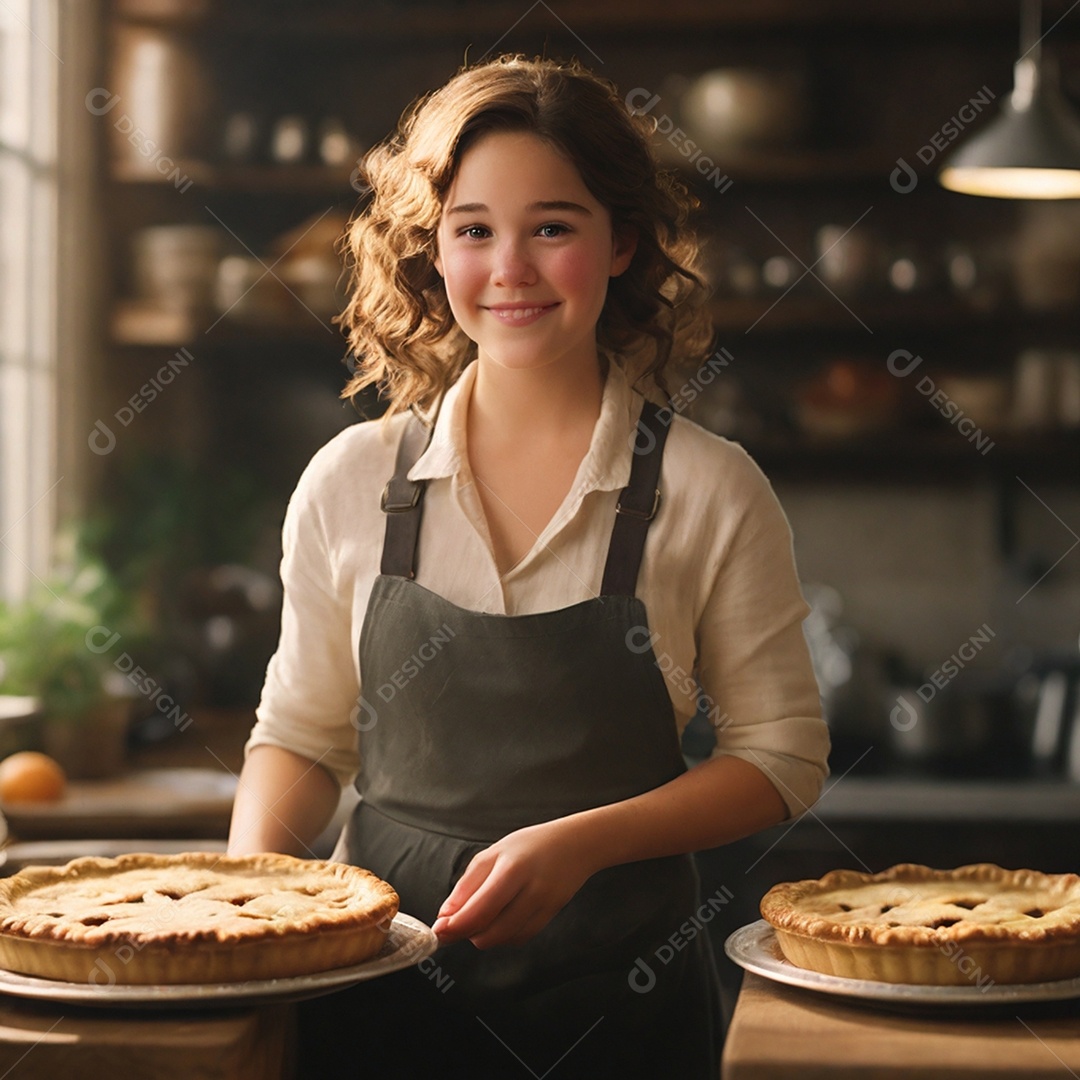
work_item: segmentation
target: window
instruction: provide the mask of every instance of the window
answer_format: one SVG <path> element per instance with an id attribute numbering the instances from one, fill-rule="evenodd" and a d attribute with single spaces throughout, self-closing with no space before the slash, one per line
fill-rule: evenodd
<path id="1" fill-rule="evenodd" d="M 54 490 L 61 481 L 55 468 L 56 272 L 57 168 L 56 155 L 56 107 L 59 66 L 56 0 L 1 0 L 0 5 L 0 597 L 13 598 L 23 595 L 33 576 L 42 576 L 48 570 L 54 514 Z"/>

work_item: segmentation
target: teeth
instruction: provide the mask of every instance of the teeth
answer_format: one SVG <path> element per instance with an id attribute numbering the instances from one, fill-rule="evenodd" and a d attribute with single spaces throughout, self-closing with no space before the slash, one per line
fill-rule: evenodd
<path id="1" fill-rule="evenodd" d="M 498 315 L 505 318 L 520 320 L 537 314 L 544 310 L 542 306 L 532 308 L 514 310 L 506 309 L 497 311 Z"/>

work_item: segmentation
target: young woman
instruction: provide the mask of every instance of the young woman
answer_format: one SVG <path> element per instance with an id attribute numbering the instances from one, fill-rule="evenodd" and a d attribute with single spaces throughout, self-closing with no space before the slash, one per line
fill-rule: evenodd
<path id="1" fill-rule="evenodd" d="M 236 800 L 229 852 L 280 851 L 301 855 L 333 816 L 342 784 L 355 781 L 362 798 L 334 854 L 390 881 L 405 911 L 433 924 L 441 943 L 433 962 L 311 1003 L 303 1011 L 303 1047 L 322 1047 L 318 1075 L 335 1075 L 328 1054 L 336 1047 L 341 1076 L 392 1066 L 403 1076 L 631 1076 L 701 1078 L 718 1076 L 717 978 L 705 934 L 678 950 L 662 948 L 702 903 L 690 852 L 725 844 L 799 813 L 815 800 L 826 773 L 827 737 L 801 624 L 808 611 L 795 574 L 789 526 L 766 479 L 741 448 L 654 404 L 665 399 L 671 362 L 705 364 L 711 339 L 687 216 L 694 200 L 649 154 L 650 122 L 630 114 L 612 85 L 576 65 L 507 56 L 465 70 L 405 114 L 397 134 L 364 159 L 371 200 L 349 227 L 352 297 L 343 317 L 359 366 L 346 394 L 377 383 L 391 403 L 386 419 L 346 429 L 313 457 L 290 502 L 283 530 L 285 600 L 279 648 L 271 661 Z M 716 755 L 687 771 L 678 739 L 704 691 L 718 734 Z"/>

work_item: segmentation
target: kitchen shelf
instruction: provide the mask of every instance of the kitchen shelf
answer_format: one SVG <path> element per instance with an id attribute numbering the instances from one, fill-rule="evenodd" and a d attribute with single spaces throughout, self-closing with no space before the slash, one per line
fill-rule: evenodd
<path id="1" fill-rule="evenodd" d="M 314 165 L 218 165 L 195 159 L 180 159 L 173 164 L 176 171 L 201 187 L 217 191 L 247 193 L 337 195 L 356 197 L 358 193 L 350 184 L 353 167 Z M 114 181 L 124 184 L 175 187 L 173 179 L 154 170 L 148 170 L 135 163 L 118 161 L 111 164 L 111 174 Z"/>
<path id="2" fill-rule="evenodd" d="M 1043 432 L 987 431 L 994 446 L 985 454 L 942 420 L 940 430 L 912 429 L 896 424 L 869 435 L 832 438 L 792 435 L 787 438 L 745 439 L 746 449 L 766 472 L 784 479 L 888 480 L 892 482 L 922 484 L 947 480 L 959 481 L 1021 470 L 1030 476 L 1070 479 L 1065 463 L 1080 459 L 1080 430 L 1054 430 Z M 111 336 L 116 345 L 153 349 L 173 349 L 194 343 L 229 345 L 285 343 L 308 349 L 319 345 L 344 352 L 346 343 L 337 333 L 329 334 L 302 311 L 299 318 L 256 324 L 223 319 L 215 325 L 216 315 L 197 315 L 124 300 L 114 307 Z M 789 325 L 788 330 L 812 324 L 801 314 L 803 321 Z M 733 321 L 729 326 L 744 329 L 746 324 Z"/>
<path id="3" fill-rule="evenodd" d="M 693 187 L 715 192 L 723 181 L 710 179 L 715 172 L 737 183 L 770 184 L 807 184 L 833 182 L 886 181 L 896 165 L 895 154 L 891 159 L 886 150 L 868 146 L 851 148 L 807 148 L 795 150 L 759 150 L 722 153 L 719 149 L 698 148 L 696 141 L 690 155 L 680 154 L 679 143 L 674 145 L 663 134 L 653 136 L 654 149 L 660 162 L 666 167 L 674 170 Z M 700 151 L 703 155 L 699 160 L 708 159 L 708 170 L 703 174 L 688 164 L 688 157 Z M 688 133 L 687 141 L 694 142 Z"/>
<path id="4" fill-rule="evenodd" d="M 1016 4 L 1010 0 L 940 0 L 933 4 L 913 4 L 906 0 L 826 0 L 812 5 L 799 0 L 729 0 L 721 6 L 713 0 L 675 0 L 660 7 L 646 0 L 624 0 L 583 5 L 575 9 L 569 27 L 550 8 L 535 17 L 543 26 L 579 34 L 586 32 L 622 33 L 773 29 L 778 22 L 790 28 L 939 28 L 951 25 L 1012 28 L 1016 19 Z M 306 39 L 420 40 L 486 32 L 498 37 L 523 18 L 521 6 L 504 0 L 492 3 L 469 0 L 446 6 L 430 2 L 393 4 L 385 1 L 346 6 L 342 4 L 309 11 L 225 10 L 207 2 L 180 6 L 143 4 L 120 5 L 117 15 L 130 21 L 182 30 L 196 29 L 211 23 L 215 32 L 267 38 Z M 1052 0 L 1046 4 L 1046 19 L 1056 18 L 1066 10 L 1065 0 Z"/>
<path id="5" fill-rule="evenodd" d="M 117 302 L 113 310 L 110 330 L 113 343 L 121 346 L 156 348 L 177 348 L 197 342 L 261 343 L 286 342 L 310 346 L 319 344 L 345 348 L 345 341 L 335 329 L 330 333 L 297 305 L 297 318 L 286 318 L 258 323 L 241 322 L 219 317 L 217 313 L 203 314 L 175 310 L 129 300 Z"/>
<path id="6" fill-rule="evenodd" d="M 952 780 L 881 777 L 867 778 L 847 777 L 827 790 L 813 811 L 825 822 L 856 821 L 963 822 L 981 824 L 993 822 L 1052 824 L 1069 825 L 1080 819 L 1080 785 L 1063 780 Z"/>
<path id="7" fill-rule="evenodd" d="M 986 312 L 940 293 L 917 296 L 845 295 L 830 296 L 822 286 L 813 283 L 820 297 L 793 291 L 779 300 L 781 293 L 766 297 L 714 297 L 708 305 L 715 332 L 726 336 L 723 342 L 733 348 L 744 338 L 747 345 L 763 339 L 780 339 L 807 334 L 821 335 L 818 341 L 842 337 L 847 344 L 887 356 L 899 340 L 907 344 L 914 353 L 928 346 L 928 341 L 951 342 L 948 353 L 923 354 L 937 366 L 984 366 L 994 356 L 1011 361 L 1013 354 L 1028 344 L 1072 348 L 1080 337 L 1080 314 L 1071 310 L 1036 312 L 1006 301 Z M 800 338 L 796 346 L 806 354 L 808 341 Z M 888 348 L 881 344 L 885 335 L 890 335 Z"/>
<path id="8" fill-rule="evenodd" d="M 747 440 L 744 447 L 767 474 L 786 480 L 799 479 L 904 483 L 920 486 L 1022 473 L 1026 476 L 1075 483 L 1075 469 L 1071 464 L 1080 458 L 1080 429 L 1024 435 L 1016 433 L 988 433 L 995 444 L 985 455 L 943 421 L 941 431 L 915 431 L 892 427 L 870 437 L 826 439 L 796 438 L 758 443 Z"/>
<path id="9" fill-rule="evenodd" d="M 1033 320 L 1033 315 L 1009 305 L 986 312 L 950 299 L 940 293 L 917 295 L 838 294 L 831 296 L 817 282 L 810 282 L 821 293 L 820 297 L 779 290 L 773 295 L 758 297 L 715 297 L 710 303 L 710 312 L 715 328 L 721 332 L 766 333 L 851 329 L 866 337 L 876 330 L 916 327 L 950 331 L 969 330 L 993 326 L 1015 326 L 1018 321 Z M 1067 321 L 1076 326 L 1075 314 L 1063 315 L 1039 315 L 1039 325 Z"/>
<path id="10" fill-rule="evenodd" d="M 967 303 L 944 287 L 911 294 L 870 291 L 851 294 L 837 290 L 831 296 L 823 285 L 807 277 L 786 296 L 782 289 L 767 295 L 746 296 L 714 295 L 709 302 L 709 313 L 717 332 L 776 335 L 811 331 L 836 332 L 851 331 L 853 335 L 869 342 L 872 335 L 887 331 L 914 331 L 941 336 L 952 334 L 992 334 L 1000 341 L 1017 334 L 1032 343 L 1068 335 L 1070 343 L 1080 338 L 1080 311 L 1069 307 L 1040 311 L 1023 307 L 1013 299 L 1003 299 L 986 308 Z"/>
<path id="11" fill-rule="evenodd" d="M 205 330 L 205 325 L 195 318 L 190 312 L 165 308 L 133 301 L 121 301 L 115 305 L 111 320 L 111 337 L 116 344 L 158 347 L 179 347 L 196 340 Z"/>
<path id="12" fill-rule="evenodd" d="M 876 298 L 840 297 L 871 330 L 916 329 L 945 333 L 996 332 L 1025 327 L 1053 330 L 1079 329 L 1074 313 L 1033 313 L 1006 306 L 990 314 L 935 298 L 899 298 L 893 301 Z M 790 294 L 777 303 L 777 298 L 718 298 L 709 303 L 714 329 L 721 334 L 779 335 L 807 331 L 848 331 L 867 339 L 871 335 L 841 304 L 826 295 L 820 299 Z M 203 317 L 126 299 L 115 304 L 111 325 L 111 339 L 119 345 L 182 345 L 203 334 L 217 316 Z M 224 319 L 213 331 L 244 338 L 276 337 L 283 333 L 293 338 L 321 340 L 328 335 L 311 318 L 299 318 L 260 325 L 237 324 Z"/>

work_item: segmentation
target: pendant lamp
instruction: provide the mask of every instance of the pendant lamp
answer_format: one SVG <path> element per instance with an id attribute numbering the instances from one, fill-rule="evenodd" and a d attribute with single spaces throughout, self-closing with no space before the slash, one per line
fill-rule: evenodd
<path id="1" fill-rule="evenodd" d="M 1080 120 L 1061 92 L 1056 76 L 1056 69 L 1044 63 L 1041 54 L 1041 0 L 1022 0 L 1021 35 L 1021 55 L 1014 67 L 1014 88 L 998 117 L 955 150 L 944 162 L 938 181 L 947 189 L 967 194 L 1018 199 L 1057 199 L 1080 198 Z"/>

